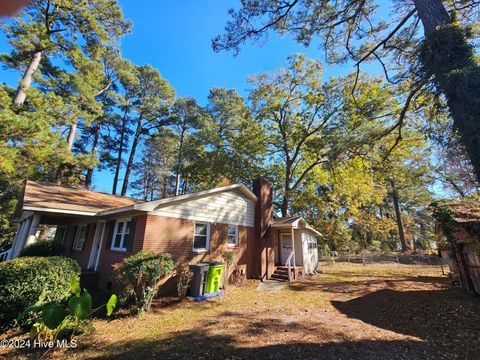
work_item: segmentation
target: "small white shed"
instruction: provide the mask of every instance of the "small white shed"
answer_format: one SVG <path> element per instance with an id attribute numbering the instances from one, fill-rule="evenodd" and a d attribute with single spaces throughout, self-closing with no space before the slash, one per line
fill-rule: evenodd
<path id="1" fill-rule="evenodd" d="M 303 274 L 312 274 L 317 270 L 318 264 L 318 252 L 317 239 L 322 235 L 307 223 L 302 217 L 297 216 L 276 220 L 271 226 L 275 243 L 275 264 L 278 266 L 291 266 L 297 269 L 303 267 Z"/>

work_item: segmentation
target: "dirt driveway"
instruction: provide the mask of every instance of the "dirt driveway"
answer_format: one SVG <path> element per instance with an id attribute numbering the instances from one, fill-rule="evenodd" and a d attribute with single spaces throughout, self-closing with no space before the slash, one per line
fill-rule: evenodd
<path id="1" fill-rule="evenodd" d="M 478 359 L 480 355 L 480 300 L 450 286 L 447 278 L 441 276 L 440 267 L 432 266 L 383 264 L 379 265 L 339 264 L 324 267 L 324 274 L 308 278 L 276 291 L 257 290 L 258 283 L 253 281 L 241 288 L 229 287 L 226 296 L 201 303 L 179 303 L 169 298 L 158 303 L 154 312 L 139 318 L 118 318 L 111 321 L 95 321 L 96 333 L 79 338 L 80 346 L 73 350 L 55 350 L 43 358 L 136 359 L 393 359 Z M 38 357 L 41 353 L 30 354 L 14 352 L 3 354 L 11 358 Z"/>

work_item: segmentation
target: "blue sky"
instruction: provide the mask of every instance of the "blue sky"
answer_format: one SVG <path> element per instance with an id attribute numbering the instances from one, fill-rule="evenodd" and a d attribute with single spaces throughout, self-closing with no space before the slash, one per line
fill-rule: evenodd
<path id="1" fill-rule="evenodd" d="M 315 46 L 308 48 L 294 42 L 287 37 L 282 38 L 272 32 L 264 45 L 250 44 L 243 46 L 240 54 L 235 58 L 231 52 L 214 53 L 211 47 L 211 39 L 216 35 L 223 32 L 224 25 L 229 18 L 227 12 L 230 7 L 238 8 L 240 2 L 236 0 L 179 0 L 140 0 L 136 1 L 119 0 L 126 18 L 133 22 L 133 33 L 122 40 L 123 56 L 138 65 L 149 64 L 157 68 L 176 90 L 178 96 L 194 96 L 200 104 L 205 104 L 209 89 L 216 87 L 234 88 L 242 95 L 246 95 L 248 86 L 246 80 L 248 75 L 272 70 L 282 66 L 288 55 L 300 51 L 312 58 L 323 59 L 323 53 Z M 96 172 L 94 176 L 95 190 L 109 192 L 111 188 L 112 177 L 109 172 Z M 13 85 L 17 85 L 19 74 L 12 70 L 0 70 L 1 81 Z M 336 76 L 352 69 L 348 67 L 338 67 L 326 68 L 325 76 Z M 0 38 L 0 53 L 8 50 L 4 38 Z"/>
<path id="2" fill-rule="evenodd" d="M 307 53 L 310 57 L 321 58 L 323 53 L 316 48 L 307 49 L 287 38 L 281 38 L 273 33 L 263 46 L 249 44 L 243 47 L 241 53 L 235 58 L 231 52 L 214 53 L 211 47 L 211 39 L 216 35 L 223 32 L 223 28 L 228 18 L 228 8 L 239 7 L 239 1 L 226 0 L 182 1 L 167 0 L 163 1 L 144 0 L 137 2 L 120 0 L 125 16 L 133 21 L 133 34 L 124 39 L 122 48 L 125 56 L 137 64 L 147 63 L 159 69 L 162 74 L 175 88 L 179 96 L 193 95 L 200 103 L 205 103 L 209 88 L 216 86 L 234 88 L 243 96 L 247 87 L 246 79 L 248 75 L 272 70 L 282 65 L 288 55 L 297 52 Z"/>

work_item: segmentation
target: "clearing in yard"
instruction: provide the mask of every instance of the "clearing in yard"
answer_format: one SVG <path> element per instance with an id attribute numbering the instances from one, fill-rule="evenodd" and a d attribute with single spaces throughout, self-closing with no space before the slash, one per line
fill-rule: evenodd
<path id="1" fill-rule="evenodd" d="M 323 266 L 324 273 L 290 284 L 277 291 L 257 290 L 258 282 L 252 280 L 242 287 L 229 286 L 225 296 L 199 303 L 185 302 L 179 303 L 171 299 L 162 299 L 156 303 L 153 311 L 141 317 L 119 317 L 111 321 L 97 320 L 94 324 L 97 332 L 77 338 L 80 345 L 75 349 L 57 349 L 43 358 L 94 359 L 361 359 L 477 359 L 480 345 L 480 300 L 450 285 L 450 280 L 441 274 L 440 266 L 381 264 L 338 264 Z M 43 352 L 27 353 L 16 349 L 2 354 L 9 357 L 39 357 Z"/>

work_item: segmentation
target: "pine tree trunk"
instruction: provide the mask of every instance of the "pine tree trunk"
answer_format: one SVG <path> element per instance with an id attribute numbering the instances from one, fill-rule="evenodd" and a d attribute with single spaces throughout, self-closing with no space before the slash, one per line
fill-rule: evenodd
<path id="1" fill-rule="evenodd" d="M 397 190 L 395 186 L 395 184 L 393 180 L 391 180 L 392 192 L 392 198 L 393 200 L 396 217 L 396 221 L 398 229 L 400 241 L 401 242 L 402 252 L 407 252 L 408 248 L 405 236 L 403 223 L 400 206 L 398 196 Z"/>
<path id="2" fill-rule="evenodd" d="M 442 0 L 414 0 L 414 3 L 417 10 L 418 15 L 421 20 L 424 27 L 425 35 L 427 36 L 432 33 L 439 28 L 442 28 L 450 22 L 450 17 L 443 4 Z"/>
<path id="3" fill-rule="evenodd" d="M 181 133 L 177 158 L 176 174 L 175 187 L 175 195 L 177 196 L 179 195 L 181 178 L 181 170 L 183 158 L 183 147 L 185 131 L 186 131 L 185 127 L 183 127 Z"/>
<path id="4" fill-rule="evenodd" d="M 93 176 L 94 168 L 92 167 L 88 167 L 87 170 L 85 180 L 85 187 L 86 189 L 90 189 L 93 180 Z M 98 144 L 100 136 L 100 126 L 97 126 L 95 130 L 94 140 L 93 141 L 91 153 L 96 154 L 98 146 Z"/>
<path id="5" fill-rule="evenodd" d="M 480 103 L 478 99 L 478 89 L 480 89 L 480 67 L 475 60 L 475 50 L 466 37 L 466 33 L 458 25 L 453 23 L 444 6 L 442 0 L 414 0 L 418 15 L 424 27 L 426 40 L 425 40 L 420 58 L 427 74 L 433 76 L 437 89 L 445 95 L 447 102 L 456 130 L 474 168 L 477 179 L 480 181 Z"/>
<path id="6" fill-rule="evenodd" d="M 71 126 L 68 135 L 67 140 L 68 148 L 70 151 L 73 147 L 74 142 L 76 134 L 78 123 L 78 119 L 75 119 L 75 121 Z"/>
<path id="7" fill-rule="evenodd" d="M 134 160 L 136 151 L 140 138 L 141 131 L 142 127 L 142 119 L 137 120 L 137 126 L 132 145 L 130 152 L 129 158 L 127 164 L 124 178 L 121 191 L 121 196 L 126 196 L 126 195 L 128 188 L 129 183 L 129 179 L 133 165 Z"/>
<path id="8" fill-rule="evenodd" d="M 14 100 L 14 105 L 18 107 L 22 107 L 26 99 L 26 92 L 32 83 L 33 77 L 39 66 L 42 56 L 42 51 L 36 51 L 33 55 L 28 66 L 23 75 L 17 90 L 17 93 Z"/>
<path id="9" fill-rule="evenodd" d="M 125 111 L 122 122 L 122 127 L 120 137 L 120 142 L 116 161 L 115 168 L 115 172 L 113 182 L 112 194 L 116 196 L 118 182 L 123 152 L 123 148 L 126 129 L 127 123 L 127 116 L 128 110 L 125 110 Z"/>

